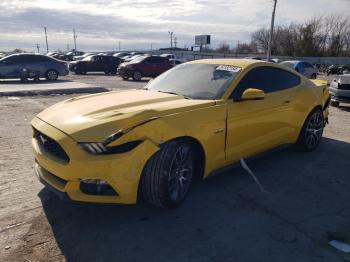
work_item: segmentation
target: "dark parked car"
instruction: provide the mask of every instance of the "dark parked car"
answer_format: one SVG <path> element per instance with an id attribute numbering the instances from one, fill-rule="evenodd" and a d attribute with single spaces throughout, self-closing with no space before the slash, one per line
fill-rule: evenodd
<path id="1" fill-rule="evenodd" d="M 157 56 L 141 56 L 127 63 L 122 63 L 118 69 L 119 75 L 125 80 L 131 77 L 136 81 L 140 81 L 142 77 L 156 77 L 171 68 L 172 66 L 169 59 L 163 57 Z"/>
<path id="2" fill-rule="evenodd" d="M 73 58 L 76 56 L 81 56 L 85 54 L 84 52 L 80 51 L 70 51 L 63 55 L 63 60 L 68 61 L 73 61 Z"/>
<path id="3" fill-rule="evenodd" d="M 66 76 L 69 72 L 66 63 L 50 57 L 44 55 L 34 54 L 27 54 L 16 54 L 5 57 L 0 60 L 0 78 L 33 78 L 44 77 L 48 80 L 57 80 L 58 76 Z"/>
<path id="4" fill-rule="evenodd" d="M 74 72 L 77 74 L 85 74 L 88 72 L 105 72 L 105 74 L 115 74 L 117 73 L 117 69 L 121 62 L 120 58 L 112 56 L 102 55 L 91 55 L 79 61 L 74 61 L 69 63 L 69 70 Z"/>

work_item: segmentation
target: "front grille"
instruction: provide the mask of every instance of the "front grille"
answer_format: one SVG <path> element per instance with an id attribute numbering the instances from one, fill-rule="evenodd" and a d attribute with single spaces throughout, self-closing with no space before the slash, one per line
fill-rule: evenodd
<path id="1" fill-rule="evenodd" d="M 350 90 L 350 84 L 338 84 L 338 89 L 345 90 Z"/>
<path id="2" fill-rule="evenodd" d="M 49 137 L 34 129 L 34 137 L 37 141 L 40 147 L 43 148 L 46 152 L 55 157 L 61 160 L 65 163 L 67 163 L 71 160 L 67 154 L 64 150 L 56 141 Z"/>

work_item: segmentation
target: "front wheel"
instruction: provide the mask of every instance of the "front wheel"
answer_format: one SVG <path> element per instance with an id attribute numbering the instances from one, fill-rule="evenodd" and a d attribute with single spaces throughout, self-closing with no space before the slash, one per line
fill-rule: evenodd
<path id="1" fill-rule="evenodd" d="M 335 101 L 331 100 L 330 105 L 334 107 L 339 107 L 339 103 L 340 105 L 339 101 Z"/>
<path id="2" fill-rule="evenodd" d="M 140 81 L 142 77 L 142 75 L 140 71 L 136 71 L 134 72 L 132 77 L 134 81 Z"/>
<path id="3" fill-rule="evenodd" d="M 298 140 L 296 144 L 296 147 L 304 151 L 311 151 L 315 150 L 318 146 L 321 140 L 323 133 L 325 123 L 323 113 L 321 109 L 315 109 L 310 113 L 305 122 L 299 136 Z"/>
<path id="4" fill-rule="evenodd" d="M 195 169 L 194 154 L 194 150 L 190 143 L 185 140 L 174 140 L 164 144 L 158 152 L 149 159 L 142 173 L 141 182 L 141 193 L 144 200 L 154 205 L 161 207 L 175 207 L 182 203 L 188 192 L 194 176 Z"/>
<path id="5" fill-rule="evenodd" d="M 50 81 L 54 81 L 58 79 L 58 75 L 57 71 L 53 70 L 48 70 L 50 71 L 47 71 L 46 75 L 46 79 Z"/>

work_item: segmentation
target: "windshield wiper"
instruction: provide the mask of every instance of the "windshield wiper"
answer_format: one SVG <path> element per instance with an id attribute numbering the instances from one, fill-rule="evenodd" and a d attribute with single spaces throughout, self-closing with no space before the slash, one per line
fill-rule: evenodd
<path id="1" fill-rule="evenodd" d="M 192 99 L 192 98 L 185 95 L 174 93 L 176 92 L 166 91 L 162 91 L 158 90 L 158 92 L 170 94 L 175 95 L 182 96 L 186 99 Z"/>

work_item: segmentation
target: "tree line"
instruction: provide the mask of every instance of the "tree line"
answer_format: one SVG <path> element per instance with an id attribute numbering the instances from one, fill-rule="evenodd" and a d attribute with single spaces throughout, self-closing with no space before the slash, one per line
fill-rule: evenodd
<path id="1" fill-rule="evenodd" d="M 315 17 L 303 23 L 291 23 L 288 25 L 281 25 L 275 26 L 273 34 L 272 51 L 272 55 L 287 56 L 346 56 L 350 56 L 350 16 L 343 16 L 330 15 Z M 223 43 L 216 49 L 211 51 L 223 52 L 248 53 L 266 53 L 268 48 L 269 32 L 269 28 L 262 28 L 252 33 L 250 43 L 240 43 L 234 48 L 230 48 L 230 44 Z"/>

